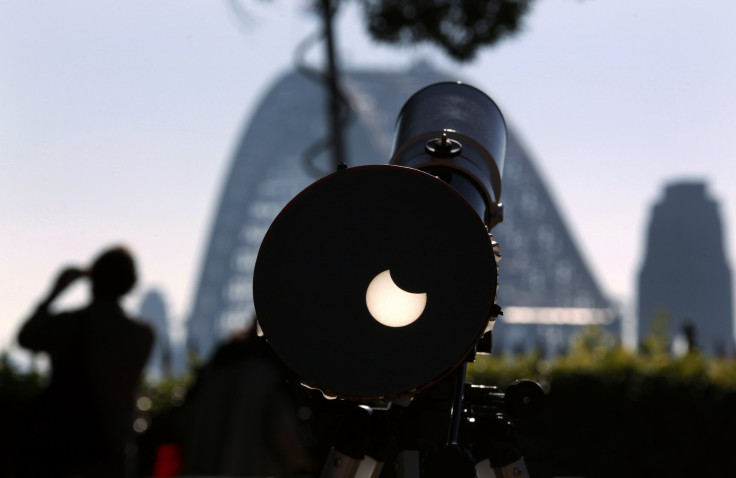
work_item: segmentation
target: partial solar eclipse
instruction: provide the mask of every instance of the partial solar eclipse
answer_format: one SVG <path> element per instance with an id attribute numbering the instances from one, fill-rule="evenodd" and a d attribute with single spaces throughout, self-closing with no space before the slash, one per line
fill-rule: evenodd
<path id="1" fill-rule="evenodd" d="M 390 270 L 385 270 L 377 275 L 369 284 L 366 293 L 366 303 L 371 316 L 381 324 L 391 327 L 401 327 L 409 325 L 418 319 L 425 309 L 427 298 L 427 293 L 413 293 L 405 291 L 395 284 L 390 274 Z"/>

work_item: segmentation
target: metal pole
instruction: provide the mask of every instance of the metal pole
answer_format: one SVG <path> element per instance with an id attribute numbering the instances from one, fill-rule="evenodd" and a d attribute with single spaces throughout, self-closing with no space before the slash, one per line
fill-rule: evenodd
<path id="1" fill-rule="evenodd" d="M 329 124 L 329 136 L 331 139 L 332 155 L 334 163 L 338 169 L 346 167 L 343 136 L 343 131 L 340 115 L 340 96 L 338 73 L 332 24 L 332 20 L 336 9 L 333 5 L 333 0 L 321 0 L 324 23 L 324 33 L 326 42 L 327 56 L 327 79 L 329 90 L 328 108 Z"/>
<path id="2" fill-rule="evenodd" d="M 458 442 L 464 405 L 464 391 L 466 375 L 466 364 L 464 361 L 461 366 L 456 371 L 456 380 L 452 406 L 451 413 L 450 427 L 448 434 L 448 444 L 457 444 Z"/>

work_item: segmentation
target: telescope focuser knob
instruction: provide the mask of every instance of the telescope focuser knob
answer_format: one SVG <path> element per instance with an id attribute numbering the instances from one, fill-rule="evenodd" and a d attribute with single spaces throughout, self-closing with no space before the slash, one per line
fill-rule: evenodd
<path id="1" fill-rule="evenodd" d="M 543 389 L 538 383 L 531 380 L 517 380 L 508 387 L 504 396 L 504 401 L 507 411 L 515 418 L 527 418 L 536 416 L 541 413 L 544 403 L 545 394 Z"/>
<path id="2" fill-rule="evenodd" d="M 425 146 L 426 152 L 435 157 L 446 158 L 450 158 L 459 155 L 462 150 L 462 145 L 459 141 L 449 138 L 447 134 L 447 131 L 454 132 L 450 130 L 445 130 L 440 138 L 435 138 L 428 141 Z"/>

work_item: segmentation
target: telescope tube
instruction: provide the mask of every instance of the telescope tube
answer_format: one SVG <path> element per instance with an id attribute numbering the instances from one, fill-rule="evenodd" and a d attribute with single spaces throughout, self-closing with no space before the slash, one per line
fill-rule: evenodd
<path id="1" fill-rule="evenodd" d="M 425 171 L 438 177 L 452 186 L 466 199 L 484 221 L 489 229 L 502 220 L 502 208 L 500 202 L 502 173 L 506 147 L 507 133 L 505 121 L 501 112 L 493 100 L 480 90 L 460 82 L 445 82 L 431 85 L 415 93 L 404 105 L 397 119 L 391 160 L 390 164 L 410 167 Z"/>

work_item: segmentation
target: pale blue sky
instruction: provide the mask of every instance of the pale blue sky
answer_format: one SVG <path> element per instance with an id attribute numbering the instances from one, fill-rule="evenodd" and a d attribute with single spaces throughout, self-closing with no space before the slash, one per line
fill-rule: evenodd
<path id="1" fill-rule="evenodd" d="M 119 241 L 131 244 L 141 262 L 142 290 L 155 285 L 165 290 L 174 319 L 181 321 L 188 314 L 212 215 L 231 155 L 257 101 L 279 74 L 291 67 L 294 46 L 317 27 L 316 19 L 300 11 L 305 1 L 242 2 L 252 13 L 246 24 L 236 18 L 228 2 L 211 0 L 17 1 L 0 3 L 0 220 L 3 266 L 0 275 L 0 350 L 11 346 L 19 323 L 44 292 L 58 268 L 67 263 L 87 263 L 102 246 Z M 683 0 L 538 0 L 522 34 L 482 52 L 474 63 L 458 66 L 430 47 L 400 50 L 375 46 L 365 38 L 354 11 L 343 11 L 338 28 L 342 65 L 403 68 L 420 56 L 445 69 L 457 68 L 457 76 L 489 93 L 529 148 L 603 288 L 612 297 L 632 306 L 648 212 L 665 182 L 686 177 L 706 179 L 727 223 L 727 257 L 735 257 L 736 241 L 728 226 L 736 220 L 736 53 L 736 3 L 728 0 L 706 0 L 695 3 Z M 85 298 L 80 287 L 64 303 L 71 304 Z M 127 304 L 137 306 L 137 296 Z"/>

